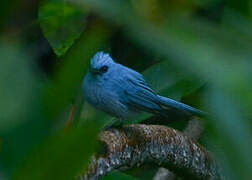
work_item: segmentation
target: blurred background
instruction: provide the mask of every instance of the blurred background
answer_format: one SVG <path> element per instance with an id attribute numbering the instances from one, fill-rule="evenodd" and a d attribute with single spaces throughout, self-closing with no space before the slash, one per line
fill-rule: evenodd
<path id="1" fill-rule="evenodd" d="M 96 111 L 85 102 L 81 89 L 81 82 L 88 69 L 90 58 L 99 50 L 110 53 L 115 60 L 144 74 L 147 82 L 159 93 L 206 111 L 211 114 L 211 118 L 207 120 L 202 119 L 206 129 L 199 142 L 210 151 L 221 165 L 224 176 L 228 179 L 252 179 L 252 64 L 252 33 L 251 29 L 252 15 L 252 0 L 239 1 L 233 0 L 166 0 L 43 0 L 39 1 L 29 0 L 0 1 L 0 148 L 0 179 L 75 179 L 87 167 L 90 157 L 97 149 L 96 138 L 100 128 L 110 119 L 107 115 Z M 115 172 L 104 179 L 152 179 L 158 169 L 151 167 L 138 168 L 125 173 Z M 187 120 L 171 122 L 175 120 L 171 115 L 171 120 L 161 120 L 154 117 L 140 117 L 135 123 L 163 124 L 181 130 L 186 126 Z"/>

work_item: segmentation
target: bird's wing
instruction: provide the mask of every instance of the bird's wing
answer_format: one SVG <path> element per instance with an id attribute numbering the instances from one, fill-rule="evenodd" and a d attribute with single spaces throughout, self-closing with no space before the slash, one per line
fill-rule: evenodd
<path id="1" fill-rule="evenodd" d="M 131 73 L 127 73 L 127 76 L 123 78 L 126 82 L 124 82 L 124 91 L 123 89 L 124 95 L 122 96 L 126 97 L 124 100 L 127 104 L 130 107 L 137 110 L 144 111 L 156 114 L 162 115 L 166 117 L 168 116 L 172 113 L 173 114 L 179 114 L 187 116 L 196 115 L 201 117 L 205 117 L 205 113 L 197 109 L 177 101 L 164 97 L 157 95 L 149 86 L 145 81 L 142 75 L 134 71 L 131 71 Z"/>
<path id="2" fill-rule="evenodd" d="M 125 82 L 124 83 L 124 92 L 125 100 L 128 106 L 135 109 L 142 111 L 146 111 L 152 113 L 158 113 L 162 108 L 160 106 L 159 98 L 155 92 L 151 89 L 145 81 L 141 74 L 133 71 L 129 74 L 129 72 L 126 77 L 124 77 Z"/>

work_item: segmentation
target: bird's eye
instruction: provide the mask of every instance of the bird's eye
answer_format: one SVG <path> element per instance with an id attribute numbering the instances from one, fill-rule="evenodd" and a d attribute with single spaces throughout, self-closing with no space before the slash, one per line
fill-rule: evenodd
<path id="1" fill-rule="evenodd" d="M 106 66 L 103 66 L 98 70 L 102 73 L 106 73 L 108 70 L 108 66 L 104 65 Z"/>

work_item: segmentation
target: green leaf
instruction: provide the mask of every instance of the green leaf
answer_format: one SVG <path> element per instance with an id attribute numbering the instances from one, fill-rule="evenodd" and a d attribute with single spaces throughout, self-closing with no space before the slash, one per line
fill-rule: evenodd
<path id="1" fill-rule="evenodd" d="M 82 171 L 87 168 L 91 155 L 96 151 L 98 129 L 94 122 L 93 123 L 89 123 L 84 126 L 80 128 L 74 128 L 70 131 L 66 133 L 61 133 L 48 139 L 42 146 L 37 147 L 20 170 L 16 174 L 15 179 L 19 179 L 34 180 L 32 179 L 43 180 L 45 179 L 50 180 L 59 179 L 66 180 L 73 179 L 84 172 Z"/>
<path id="2" fill-rule="evenodd" d="M 158 93 L 164 96 L 178 100 L 194 92 L 201 87 L 206 83 L 206 80 L 202 78 L 196 73 L 190 73 L 182 71 L 182 69 L 174 66 L 167 60 L 166 60 L 151 67 L 145 71 L 144 70 L 143 74 L 146 80 L 153 89 Z"/>
<path id="3" fill-rule="evenodd" d="M 251 20 L 252 20 L 252 4 L 251 0 L 243 0 L 242 3 L 236 0 L 229 0 L 227 1 L 226 2 L 226 8 L 228 8 L 236 12 L 237 14 L 237 12 L 247 17 Z"/>
<path id="4" fill-rule="evenodd" d="M 209 133 L 209 137 L 208 141 L 212 144 L 219 146 L 219 152 L 215 148 L 214 151 L 218 158 L 225 166 L 225 171 L 232 172 L 233 179 L 244 179 L 244 180 L 252 178 L 251 165 L 252 165 L 251 150 L 252 146 L 250 142 L 252 138 L 251 129 L 247 122 L 241 109 L 240 104 L 237 104 L 229 93 L 230 92 L 225 92 L 221 89 L 214 89 L 209 91 L 206 99 L 206 103 L 214 116 L 211 120 L 213 122 L 214 130 Z M 218 134 L 217 138 L 215 134 Z"/>
<path id="5" fill-rule="evenodd" d="M 87 10 L 82 10 L 70 4 L 64 3 L 64 1 L 50 1 L 48 0 L 41 3 L 39 10 L 39 19 L 42 30 L 45 36 L 54 50 L 57 56 L 59 57 L 65 54 L 69 48 L 73 45 L 75 40 L 80 36 L 84 29 L 86 23 L 85 19 L 88 13 Z"/>
<path id="6" fill-rule="evenodd" d="M 115 118 L 114 120 L 112 117 L 105 113 L 96 109 L 92 106 L 85 102 L 83 106 L 83 109 L 81 113 L 80 124 L 84 124 L 88 122 L 91 122 L 95 120 L 97 124 L 100 128 L 101 129 L 114 122 Z"/>
<path id="7" fill-rule="evenodd" d="M 81 80 L 86 72 L 90 58 L 96 52 L 98 48 L 105 40 L 108 34 L 106 31 L 106 27 L 100 25 L 100 23 L 94 23 L 87 32 L 87 36 L 81 36 L 80 40 L 74 46 L 65 57 L 63 66 L 55 73 L 55 77 L 45 85 L 37 78 L 33 81 L 33 77 L 38 77 L 34 74 L 34 70 L 30 73 L 29 65 L 30 59 L 20 54 L 8 47 L 8 42 L 4 42 L 3 54 L 4 59 L 9 60 L 0 63 L 3 65 L 3 82 L 1 90 L 5 93 L 7 92 L 2 99 L 3 107 L 1 114 L 5 116 L 8 109 L 10 117 L 4 121 L 0 120 L 2 125 L 0 129 L 1 140 L 1 165 L 7 170 L 6 174 L 9 175 L 16 171 L 23 166 L 22 162 L 27 159 L 27 158 L 36 145 L 40 145 L 43 140 L 57 130 L 62 127 L 63 120 L 67 118 L 67 116 L 63 116 L 63 112 L 70 103 L 73 95 L 81 84 Z M 67 171 L 62 171 L 62 177 L 65 173 L 71 173 Z M 5 133 L 1 128 L 8 129 Z M 71 140 L 76 141 L 75 137 Z M 84 163 L 81 158 L 78 159 Z M 53 146 L 53 142 L 49 145 Z M 21 173 L 19 178 L 22 178 Z M 74 162 L 79 164 L 80 162 Z M 24 100 L 24 102 L 19 100 Z M 18 114 L 13 114 L 14 112 Z"/>
<path id="8" fill-rule="evenodd" d="M 18 165 L 23 159 L 32 140 L 35 140 L 37 134 L 32 135 L 34 127 L 32 123 L 29 123 L 31 114 L 34 115 L 34 107 L 36 107 L 35 99 L 38 100 L 37 96 L 39 89 L 39 80 L 36 78 L 37 76 L 32 68 L 31 62 L 32 58 L 21 52 L 21 44 L 19 41 L 15 42 L 6 41 L 2 40 L 0 43 L 0 52 L 2 60 L 0 63 L 0 129 L 0 156 L 1 166 L 7 169 L 5 173 L 7 177 Z M 34 118 L 33 120 L 39 128 L 43 127 L 40 122 L 40 118 Z M 26 132 L 30 128 L 29 134 Z M 20 139 L 26 140 L 24 142 Z M 43 133 L 46 134 L 45 130 Z"/>
<path id="9" fill-rule="evenodd" d="M 93 55 L 104 42 L 109 35 L 107 31 L 107 27 L 100 23 L 101 22 L 96 22 L 86 31 L 85 36 L 83 33 L 80 38 L 64 57 L 64 64 L 60 67 L 55 75 L 54 79 L 49 83 L 47 88 L 44 93 L 44 100 L 45 110 L 50 115 L 54 116 L 61 112 L 63 108 L 65 108 L 68 104 L 72 102 L 72 98 L 77 94 L 79 89 L 80 89 L 83 78 L 89 66 L 90 59 Z"/>
<path id="10" fill-rule="evenodd" d="M 0 42 L 0 52 L 1 56 L 4 60 L 0 62 L 0 100 L 1 98 L 0 105 L 0 132 L 2 133 L 10 129 L 23 124 L 26 120 L 22 118 L 27 110 L 25 106 L 29 106 L 31 99 L 31 95 L 34 94 L 33 87 L 35 90 L 35 84 L 36 84 L 33 72 L 30 64 L 28 63 L 30 59 L 20 51 L 16 44 L 11 44 Z M 16 92 L 18 88 L 18 93 Z M 19 60 L 22 59 L 22 61 Z"/>

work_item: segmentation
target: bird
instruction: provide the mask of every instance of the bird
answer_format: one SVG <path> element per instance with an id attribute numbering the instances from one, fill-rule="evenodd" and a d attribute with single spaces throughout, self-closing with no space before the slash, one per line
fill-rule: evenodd
<path id="1" fill-rule="evenodd" d="M 144 112 L 164 117 L 168 117 L 174 114 L 176 114 L 187 117 L 195 116 L 204 117 L 206 113 L 193 107 L 166 97 L 157 94 L 148 84 L 144 79 L 143 75 L 134 70 L 114 61 L 109 54 L 101 51 L 96 53 L 91 59 L 90 63 L 90 67 L 82 82 L 82 89 L 86 101 L 97 109 L 104 112 L 121 121 L 132 118 L 138 114 Z"/>

